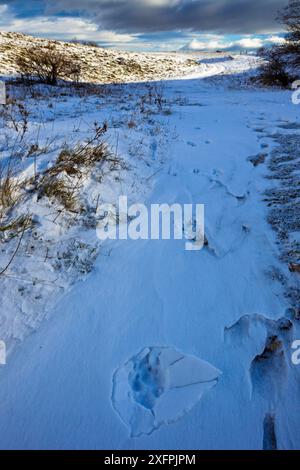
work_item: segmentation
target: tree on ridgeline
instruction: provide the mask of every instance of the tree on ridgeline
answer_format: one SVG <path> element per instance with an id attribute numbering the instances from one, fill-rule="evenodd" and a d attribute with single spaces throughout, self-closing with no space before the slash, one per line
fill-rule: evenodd
<path id="1" fill-rule="evenodd" d="M 259 50 L 259 55 L 266 60 L 261 69 L 260 79 L 262 83 L 269 86 L 274 85 L 280 86 L 286 88 L 295 80 L 300 78 L 300 0 L 289 0 L 289 4 L 284 9 L 279 12 L 278 21 L 284 25 L 287 32 L 283 43 L 272 47 L 266 47 Z"/>

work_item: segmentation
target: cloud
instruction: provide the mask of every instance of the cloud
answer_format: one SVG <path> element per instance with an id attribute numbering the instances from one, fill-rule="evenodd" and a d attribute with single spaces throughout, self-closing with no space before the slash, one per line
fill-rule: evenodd
<path id="1" fill-rule="evenodd" d="M 85 0 L 84 4 L 81 0 L 47 0 L 48 12 L 52 14 L 78 12 L 82 15 L 91 15 L 96 23 L 101 27 L 118 31 L 135 33 L 180 30 L 204 32 L 208 31 L 223 34 L 247 34 L 268 32 L 281 30 L 276 21 L 277 11 L 285 5 L 287 0 L 164 0 Z"/>
<path id="2" fill-rule="evenodd" d="M 223 36 L 207 35 L 203 36 L 199 39 L 194 38 L 187 44 L 181 50 L 198 51 L 213 51 L 218 50 L 231 51 L 247 49 L 248 50 L 254 50 L 263 47 L 270 46 L 276 44 L 282 44 L 286 41 L 283 37 L 279 36 L 269 36 L 267 35 L 258 37 L 252 36 L 247 36 L 240 38 L 230 40 Z"/>
<path id="3" fill-rule="evenodd" d="M 8 10 L 8 6 L 7 4 L 3 4 L 1 5 L 0 3 L 0 15 L 4 15 Z"/>
<path id="4" fill-rule="evenodd" d="M 263 46 L 264 42 L 262 39 L 253 37 L 247 37 L 240 40 L 235 43 L 236 46 L 240 46 L 241 48 L 250 49 L 255 49 L 259 48 Z"/>
<path id="5" fill-rule="evenodd" d="M 283 37 L 279 36 L 272 36 L 268 38 L 269 42 L 272 44 L 284 44 L 286 41 L 287 40 Z"/>
<path id="6" fill-rule="evenodd" d="M 283 40 L 278 34 L 282 28 L 275 20 L 277 11 L 285 5 L 288 0 L 90 0 L 26 0 L 0 0 L 0 21 L 1 29 L 28 33 L 60 39 L 70 39 L 75 36 L 79 39 L 98 41 L 103 45 L 134 49 L 175 50 L 182 48 L 193 50 L 206 50 L 236 48 L 256 48 L 265 43 L 265 39 L 259 36 L 268 35 L 270 43 L 279 43 Z"/>
<path id="7" fill-rule="evenodd" d="M 96 24 L 80 18 L 53 18 L 37 17 L 35 18 L 26 20 L 13 18 L 5 25 L 1 25 L 1 30 L 6 31 L 12 31 L 25 33 L 37 36 L 54 37 L 52 38 L 69 40 L 76 37 L 79 40 L 91 40 L 96 41 L 106 46 L 116 45 L 120 44 L 128 46 L 135 39 L 134 35 L 115 33 L 117 32 L 104 30 L 100 31 L 99 30 Z M 1 11 L 1 4 L 0 6 L 0 13 Z"/>
<path id="8" fill-rule="evenodd" d="M 194 39 L 182 48 L 182 50 L 197 51 L 209 51 L 222 50 L 226 50 L 231 47 L 229 46 L 233 43 L 224 42 L 224 38 L 216 39 L 205 40 L 207 41 Z"/>

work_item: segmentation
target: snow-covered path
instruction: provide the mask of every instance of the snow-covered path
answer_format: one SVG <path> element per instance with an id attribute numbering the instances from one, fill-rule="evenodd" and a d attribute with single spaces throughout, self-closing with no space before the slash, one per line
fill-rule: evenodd
<path id="1" fill-rule="evenodd" d="M 281 448 L 295 448 L 300 446 L 299 401 L 296 397 L 298 368 L 291 365 L 288 350 L 282 370 L 275 367 L 270 372 L 270 382 L 255 367 L 254 358 L 264 350 L 270 321 L 284 317 L 288 304 L 284 298 L 281 286 L 270 279 L 265 273 L 276 261 L 277 253 L 273 234 L 266 221 L 266 211 L 261 194 L 266 186 L 264 167 L 254 167 L 246 158 L 260 152 L 262 144 L 270 141 L 264 138 L 258 126 L 274 130 L 278 121 L 297 118 L 297 109 L 291 104 L 289 93 L 230 89 L 204 81 L 191 79 L 166 83 L 167 94 L 178 94 L 189 98 L 189 105 L 176 107 L 170 118 L 170 125 L 176 127 L 178 138 L 169 149 L 169 159 L 163 170 L 156 175 L 152 191 L 146 203 L 205 203 L 206 236 L 209 244 L 201 252 L 186 252 L 181 241 L 119 241 L 107 243 L 94 271 L 86 281 L 79 284 L 60 302 L 50 320 L 20 346 L 7 367 L 1 369 L 0 408 L 0 448 L 74 448 L 133 449 L 137 448 L 174 449 L 261 449 L 264 441 L 264 420 L 268 414 L 275 414 L 277 445 Z M 217 384 L 188 412 L 173 424 L 163 424 L 154 432 L 134 438 L 116 413 L 112 399 L 112 385 L 114 372 L 143 349 L 152 346 L 169 347 L 207 361 L 222 372 Z M 246 315 L 250 315 L 234 329 L 226 330 Z M 131 432 L 138 425 L 133 421 Z"/>

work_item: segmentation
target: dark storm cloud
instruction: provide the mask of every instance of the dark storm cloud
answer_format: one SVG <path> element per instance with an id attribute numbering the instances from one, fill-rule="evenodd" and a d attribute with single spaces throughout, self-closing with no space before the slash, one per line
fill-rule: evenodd
<path id="1" fill-rule="evenodd" d="M 77 0 L 50 0 L 48 4 L 48 13 L 62 13 L 79 12 L 83 15 L 90 17 L 103 28 L 121 32 L 129 32 L 133 33 L 180 30 L 187 30 L 201 32 L 212 32 L 224 34 L 232 33 L 239 34 L 258 33 L 281 29 L 276 22 L 277 11 L 287 4 L 287 0 L 177 0 L 172 1 L 156 0 L 88 0 L 84 2 Z"/>
<path id="2" fill-rule="evenodd" d="M 98 24 L 100 29 L 107 29 L 120 32 L 138 33 L 169 32 L 167 31 L 185 30 L 199 32 L 213 32 L 223 34 L 245 34 L 258 33 L 281 29 L 276 22 L 277 11 L 287 4 L 287 0 L 26 0 L 0 0 L 0 5 L 6 4 L 15 17 L 22 18 L 32 18 L 36 16 L 80 16 L 92 19 Z"/>

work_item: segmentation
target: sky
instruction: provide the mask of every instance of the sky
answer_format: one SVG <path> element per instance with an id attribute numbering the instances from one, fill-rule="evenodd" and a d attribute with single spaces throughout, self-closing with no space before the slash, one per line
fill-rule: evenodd
<path id="1" fill-rule="evenodd" d="M 283 26 L 276 21 L 277 12 L 285 6 L 288 0 L 25 0 L 0 0 L 0 31 L 12 31 L 30 34 L 36 36 L 67 40 L 74 39 L 97 42 L 102 46 L 120 49 L 161 51 L 180 50 L 249 50 L 283 41 Z"/>

